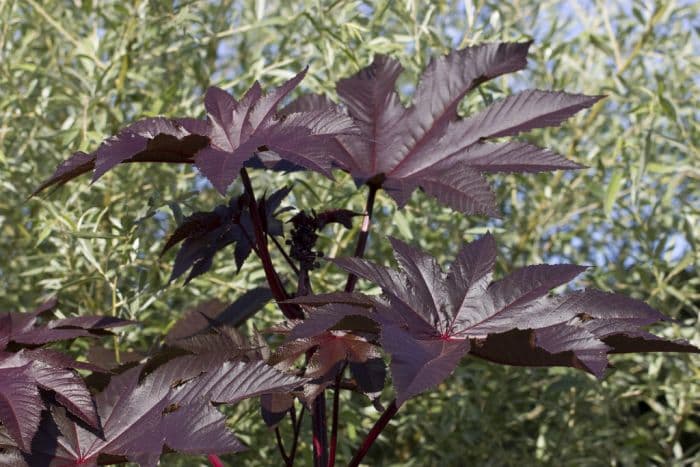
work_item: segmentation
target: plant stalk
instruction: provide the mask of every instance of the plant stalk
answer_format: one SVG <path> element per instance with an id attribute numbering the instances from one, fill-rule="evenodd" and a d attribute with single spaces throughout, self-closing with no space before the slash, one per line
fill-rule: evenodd
<path id="1" fill-rule="evenodd" d="M 325 393 L 321 392 L 313 401 L 312 427 L 313 435 L 313 445 L 314 467 L 327 467 L 328 463 L 328 440 Z"/>
<path id="2" fill-rule="evenodd" d="M 275 427 L 275 432 L 276 440 L 280 454 L 286 466 L 291 466 L 289 457 L 286 452 L 281 436 L 280 432 L 279 427 Z"/>
<path id="3" fill-rule="evenodd" d="M 246 169 L 242 168 L 240 172 L 246 194 L 247 192 L 249 209 L 255 233 L 255 240 L 264 271 L 272 293 L 285 317 L 291 319 L 303 319 L 303 314 L 299 307 L 287 304 L 279 303 L 288 299 L 289 297 L 276 271 L 272 262 L 268 247 L 266 231 L 262 220 L 260 214 L 250 179 Z"/>
<path id="4" fill-rule="evenodd" d="M 209 454 L 207 457 L 212 467 L 225 467 L 225 465 L 217 455 L 213 454 Z"/>
<path id="5" fill-rule="evenodd" d="M 347 360 L 341 368 L 336 377 L 333 403 L 333 407 L 331 431 L 331 442 L 330 447 L 328 467 L 334 467 L 336 455 L 338 434 L 339 412 L 339 399 L 342 379 L 345 369 L 347 366 Z"/>
<path id="6" fill-rule="evenodd" d="M 369 187 L 369 191 L 362 223 L 361 229 L 356 246 L 354 257 L 361 258 L 363 257 L 366 247 L 372 220 L 374 203 L 379 186 L 372 184 Z M 352 292 L 354 289 L 358 279 L 357 275 L 349 274 L 345 287 L 345 292 Z"/>
<path id="7" fill-rule="evenodd" d="M 291 419 L 293 425 L 294 433 L 292 447 L 289 455 L 289 459 L 290 465 L 294 464 L 298 443 L 299 436 L 302 422 L 305 411 L 305 406 L 302 405 L 299 416 L 292 416 Z M 294 407 L 292 407 L 290 414 L 294 414 Z"/>
<path id="8" fill-rule="evenodd" d="M 398 407 L 396 403 L 396 399 L 394 399 L 385 410 L 367 435 L 357 452 L 348 465 L 348 467 L 357 467 L 360 463 L 377 438 L 389 422 L 398 411 Z"/>

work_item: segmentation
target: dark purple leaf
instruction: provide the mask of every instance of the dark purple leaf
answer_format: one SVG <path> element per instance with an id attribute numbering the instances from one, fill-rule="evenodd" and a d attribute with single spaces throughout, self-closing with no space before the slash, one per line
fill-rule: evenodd
<path id="1" fill-rule="evenodd" d="M 99 330 L 125 326 L 131 324 L 135 324 L 135 322 L 118 318 L 106 316 L 80 316 L 50 321 L 49 327 L 53 329 L 66 328 L 77 328 L 87 330 Z"/>
<path id="2" fill-rule="evenodd" d="M 276 349 L 270 360 L 271 365 L 282 363 L 286 366 L 293 364 L 300 356 L 305 355 L 308 351 L 313 350 L 313 354 L 308 362 L 306 376 L 312 378 L 322 378 L 328 376 L 332 379 L 336 376 L 332 370 L 345 361 L 362 363 L 371 358 L 377 358 L 379 355 L 376 347 L 361 336 L 355 335 L 342 331 L 326 331 L 317 333 L 312 337 L 291 339 Z"/>
<path id="3" fill-rule="evenodd" d="M 66 369 L 58 368 L 39 362 L 32 363 L 32 373 L 36 381 L 36 383 L 40 388 L 54 392 L 57 402 L 66 408 L 72 413 L 91 426 L 97 429 L 100 425 L 92 397 L 82 378 L 73 371 Z"/>
<path id="4" fill-rule="evenodd" d="M 32 192 L 31 196 L 34 196 L 40 192 L 51 186 L 60 186 L 75 178 L 83 174 L 94 170 L 96 156 L 94 152 L 89 154 L 82 152 L 77 152 L 68 159 L 60 163 L 53 174 L 49 178 L 45 180 Z"/>
<path id="5" fill-rule="evenodd" d="M 142 367 L 135 367 L 113 377 L 106 389 L 94 398 L 103 426 L 102 433 L 98 434 L 86 429 L 66 414 L 53 409 L 53 426 L 60 430 L 60 436 L 50 423 L 43 423 L 29 455 L 29 463 L 41 461 L 45 463 L 92 464 L 103 458 L 127 459 L 145 466 L 155 466 L 165 446 L 177 451 L 190 454 L 227 453 L 243 450 L 243 446 L 226 428 L 224 415 L 215 409 L 212 403 L 232 403 L 264 393 L 288 391 L 302 384 L 304 380 L 283 373 L 261 362 L 215 362 L 195 357 L 181 357 L 173 360 L 160 367 L 139 382 Z"/>
<path id="6" fill-rule="evenodd" d="M 141 367 L 135 367 L 119 375 L 113 377 L 108 387 L 95 398 L 102 425 L 104 437 L 100 437 L 69 418 L 53 415 L 62 434 L 57 440 L 54 433 L 40 431 L 38 436 L 41 441 L 38 446 L 32 446 L 32 455 L 43 454 L 54 461 L 62 461 L 69 465 L 80 463 L 96 463 L 98 456 L 103 453 L 126 457 L 130 460 L 145 465 L 155 465 L 162 451 L 164 440 L 162 425 L 163 413 L 168 404 L 169 387 L 152 387 L 148 385 L 137 386 Z M 41 449 L 41 445 L 47 445 L 46 451 Z"/>
<path id="7" fill-rule="evenodd" d="M 274 427 L 279 424 L 294 405 L 294 398 L 291 394 L 283 393 L 269 393 L 267 394 L 263 394 L 260 399 L 261 403 L 261 414 L 264 421 L 268 427 Z"/>
<path id="8" fill-rule="evenodd" d="M 129 321 L 108 317 L 96 317 L 90 316 L 76 317 L 50 321 L 43 325 L 38 325 L 38 318 L 53 310 L 57 303 L 56 299 L 51 299 L 30 313 L 24 313 L 8 312 L 0 315 L 0 349 L 4 349 L 11 343 L 29 346 L 39 346 L 47 343 L 73 339 L 77 337 L 86 337 L 104 335 L 107 328 L 118 327 L 133 323 Z"/>
<path id="9" fill-rule="evenodd" d="M 483 214 L 493 217 L 497 217 L 498 213 L 494 194 L 492 193 L 486 180 L 480 173 L 469 167 L 451 167 L 446 170 L 437 169 L 423 175 L 420 179 L 416 178 L 404 182 L 401 187 L 391 189 L 387 192 L 396 200 L 399 207 L 403 206 L 416 186 L 420 186 L 422 190 L 444 204 L 462 212 Z"/>
<path id="10" fill-rule="evenodd" d="M 75 415 L 94 428 L 99 428 L 99 422 L 91 395 L 81 377 L 72 370 L 76 362 L 71 358 L 54 351 L 52 352 L 47 349 L 28 350 L 21 350 L 16 353 L 3 353 L 0 357 L 0 368 L 25 368 L 23 382 L 28 392 L 38 387 L 44 390 L 53 392 L 57 402 L 64 406 Z M 39 417 L 44 404 L 39 404 L 36 409 L 35 417 Z"/>
<path id="11" fill-rule="evenodd" d="M 541 148 L 527 143 L 514 141 L 506 143 L 480 143 L 471 145 L 467 150 L 460 153 L 458 157 L 449 158 L 439 165 L 446 172 L 459 169 L 464 170 L 470 169 L 476 171 L 489 173 L 494 172 L 529 172 L 533 173 L 556 170 L 562 170 L 579 169 L 583 167 L 548 149 Z"/>
<path id="12" fill-rule="evenodd" d="M 311 111 L 338 110 L 337 105 L 330 100 L 327 96 L 318 94 L 304 94 L 291 102 L 279 112 L 280 115 L 285 116 L 294 113 Z"/>
<path id="13" fill-rule="evenodd" d="M 96 151 L 95 166 L 93 181 L 97 180 L 107 171 L 120 163 L 127 162 L 157 162 L 180 163 L 192 163 L 194 155 L 199 151 L 209 145 L 209 138 L 205 135 L 193 133 L 181 121 L 157 117 L 139 121 L 127 127 L 115 136 L 106 140 Z"/>
<path id="14" fill-rule="evenodd" d="M 377 399 L 384 388 L 387 374 L 386 365 L 382 358 L 371 358 L 364 362 L 360 363 L 354 362 L 349 362 L 350 372 L 356 380 L 360 390 L 372 399 Z"/>
<path id="15" fill-rule="evenodd" d="M 295 328 L 291 335 L 308 339 L 328 328 L 343 329 L 341 320 L 354 314 L 376 321 L 381 327 L 381 345 L 392 357 L 392 370 L 399 403 L 439 383 L 453 371 L 455 366 L 471 345 L 473 354 L 499 363 L 532 366 L 575 366 L 601 378 L 608 364 L 608 353 L 622 352 L 665 351 L 699 352 L 697 348 L 685 342 L 668 342 L 644 331 L 640 327 L 664 320 L 665 316 L 643 303 L 620 295 L 591 290 L 578 291 L 555 297 L 546 296 L 550 290 L 568 282 L 587 268 L 573 265 L 540 265 L 523 267 L 500 281 L 491 282 L 491 272 L 495 262 L 496 248 L 492 237 L 488 235 L 463 247 L 448 274 L 444 274 L 435 260 L 425 253 L 395 239 L 391 239 L 400 272 L 356 258 L 334 259 L 337 265 L 382 287 L 388 301 L 373 299 L 375 312 L 345 304 L 325 305 L 311 313 L 308 319 Z"/>
<path id="16" fill-rule="evenodd" d="M 271 299 L 271 293 L 269 289 L 261 287 L 249 290 L 234 302 L 227 307 L 222 303 L 216 300 L 206 302 L 188 312 L 172 326 L 166 337 L 166 342 L 171 342 L 175 340 L 193 336 L 215 327 L 224 326 L 236 327 L 258 311 Z"/>
<path id="17" fill-rule="evenodd" d="M 292 298 L 285 301 L 285 303 L 315 306 L 319 306 L 333 303 L 334 304 L 342 304 L 355 305 L 369 308 L 373 306 L 373 301 L 363 294 L 357 293 L 334 292 L 330 293 L 309 295 Z"/>
<path id="18" fill-rule="evenodd" d="M 590 372 L 600 378 L 608 365 L 608 354 L 636 352 L 700 352 L 697 348 L 684 341 L 665 341 L 639 327 L 668 319 L 664 315 L 643 303 L 621 295 L 592 290 L 583 290 L 556 297 L 540 299 L 529 307 L 519 309 L 516 315 L 503 317 L 512 328 L 532 329 L 502 332 L 506 325 L 504 321 L 489 331 L 502 333 L 488 335 L 484 343 L 483 339 L 472 340 L 473 354 L 500 363 L 524 366 L 554 366 L 558 365 L 573 366 Z M 560 322 L 554 325 L 546 327 L 547 322 Z M 512 340 L 511 345 L 507 346 L 508 339 Z"/>
<path id="19" fill-rule="evenodd" d="M 246 449 L 242 442 L 235 437 L 226 427 L 226 417 L 209 403 L 202 401 L 198 404 L 189 404 L 163 417 L 166 421 L 164 429 L 165 443 L 169 447 L 174 446 L 177 451 L 186 454 L 225 454 L 242 451 Z"/>
<path id="20" fill-rule="evenodd" d="M 208 113 L 209 133 L 213 145 L 199 152 L 195 158 L 195 164 L 220 192 L 224 193 L 245 163 L 256 151 L 267 150 L 272 151 L 286 161 L 330 176 L 331 156 L 328 144 L 336 135 L 353 132 L 352 121 L 333 109 L 288 114 L 282 117 L 277 117 L 277 106 L 304 77 L 306 69 L 282 85 L 264 96 L 257 81 L 239 102 L 219 88 L 209 88 L 205 97 L 205 105 Z"/>
<path id="21" fill-rule="evenodd" d="M 39 426 L 43 405 L 33 374 L 31 362 L 27 362 L 20 366 L 0 367 L 0 421 L 7 429 L 10 435 L 22 450 L 28 450 L 35 433 Z"/>
<path id="22" fill-rule="evenodd" d="M 470 354 L 496 363 L 519 366 L 536 367 L 561 366 L 569 366 L 589 372 L 601 377 L 608 363 L 607 354 L 610 348 L 590 333 L 582 329 L 561 324 L 540 330 L 526 330 L 514 329 L 503 333 L 491 334 L 485 339 L 472 339 Z"/>
<path id="23" fill-rule="evenodd" d="M 193 164 L 195 153 L 209 145 L 209 139 L 206 133 L 206 126 L 190 119 L 169 119 L 157 117 L 142 120 L 125 127 L 116 135 L 105 140 L 95 152 L 89 154 L 78 152 L 69 159 L 60 164 L 52 176 L 44 182 L 34 191 L 33 195 L 52 185 L 62 185 L 68 181 L 94 169 L 93 181 L 97 180 L 107 171 L 120 163 L 143 162 L 178 163 Z"/>
<path id="24" fill-rule="evenodd" d="M 71 357 L 56 350 L 45 348 L 39 348 L 30 350 L 26 349 L 23 352 L 26 357 L 30 360 L 44 363 L 53 367 L 69 369 L 79 369 L 94 372 L 107 372 L 106 367 L 96 365 L 86 362 L 77 361 Z"/>
<path id="25" fill-rule="evenodd" d="M 212 265 L 214 255 L 219 251 L 229 245 L 236 242 L 248 245 L 249 241 L 240 227 L 240 211 L 236 208 L 231 208 L 221 205 L 211 212 L 198 212 L 187 218 L 175 231 L 164 247 L 163 253 L 184 239 L 183 243 L 177 254 L 170 280 L 173 281 L 190 269 L 190 273 L 186 279 L 186 283 L 207 271 Z M 245 251 L 250 252 L 249 247 Z"/>
<path id="26" fill-rule="evenodd" d="M 223 90 L 213 87 L 208 89 L 204 100 L 208 116 L 207 121 L 186 118 L 174 119 L 159 117 L 144 119 L 122 129 L 118 134 L 107 139 L 92 154 L 78 153 L 59 165 L 55 172 L 35 190 L 33 195 L 53 185 L 60 185 L 93 169 L 93 182 L 118 164 L 136 162 L 176 163 L 195 164 L 220 192 L 224 193 L 246 163 L 281 170 L 292 170 L 302 167 L 320 172 L 329 176 L 334 153 L 339 150 L 334 141 L 334 136 L 356 133 L 352 120 L 335 108 L 289 113 L 283 116 L 277 116 L 277 106 L 297 85 L 305 75 L 305 70 L 281 86 L 264 95 L 257 81 L 239 102 Z"/>
<path id="27" fill-rule="evenodd" d="M 485 81 L 524 68 L 530 42 L 484 44 L 455 51 L 431 61 L 421 77 L 411 107 L 404 108 L 394 88 L 402 69 L 398 61 L 384 56 L 376 56 L 373 63 L 353 76 L 340 81 L 337 86 L 338 94 L 362 133 L 358 136 L 341 136 L 337 138 L 340 150 L 336 163 L 360 182 L 382 186 L 401 206 L 405 204 L 414 190 L 420 188 L 443 203 L 462 212 L 497 215 L 495 199 L 481 173 L 505 171 L 510 172 L 535 172 L 577 168 L 581 167 L 550 151 L 522 143 L 483 144 L 485 139 L 512 135 L 535 128 L 557 125 L 578 111 L 595 103 L 600 97 L 541 91 L 526 91 L 498 102 L 468 119 L 460 120 L 457 114 L 457 107 L 466 94 Z M 299 107 L 310 108 L 330 105 L 320 97 L 309 97 L 307 101 L 300 101 Z"/>
<path id="28" fill-rule="evenodd" d="M 668 341 L 648 332 L 641 330 L 636 331 L 628 331 L 601 337 L 597 335 L 604 343 L 613 348 L 609 353 L 615 354 L 622 353 L 653 352 L 672 352 L 695 353 L 700 353 L 700 349 L 684 340 Z M 592 334 L 596 334 L 596 330 L 592 330 Z"/>
<path id="29" fill-rule="evenodd" d="M 310 338 L 321 334 L 328 330 L 348 330 L 372 333 L 378 333 L 375 314 L 365 307 L 352 306 L 342 303 L 337 303 L 330 305 L 312 309 L 305 320 L 299 322 L 291 331 L 288 336 L 286 341 L 289 342 L 298 339 Z"/>
<path id="30" fill-rule="evenodd" d="M 118 352 L 119 360 L 117 362 L 117 356 L 114 349 L 101 346 L 93 345 L 87 351 L 87 360 L 99 368 L 109 370 L 113 370 L 125 364 L 134 364 L 146 357 L 142 353 L 134 351 L 126 351 L 122 349 Z M 73 367 L 79 369 L 82 367 Z"/>
<path id="31" fill-rule="evenodd" d="M 481 112 L 455 124 L 454 135 L 460 134 L 470 145 L 480 140 L 514 135 L 537 128 L 557 126 L 565 120 L 581 110 L 591 106 L 604 97 L 535 90 L 528 90 L 505 98 L 493 104 Z"/>
<path id="32" fill-rule="evenodd" d="M 215 254 L 230 245 L 235 243 L 234 258 L 239 271 L 252 250 L 254 235 L 251 219 L 247 204 L 241 202 L 240 197 L 233 197 L 227 205 L 219 205 L 211 212 L 197 212 L 185 219 L 166 242 L 161 255 L 178 243 L 183 242 L 177 254 L 170 281 L 175 280 L 188 270 L 190 271 L 185 283 L 206 272 L 211 268 Z M 290 191 L 288 187 L 262 198 L 260 205 L 261 216 L 264 221 L 267 233 L 277 236 L 283 235 L 283 225 L 276 216 L 285 209 L 279 209 L 280 204 Z"/>
<path id="33" fill-rule="evenodd" d="M 30 313 L 6 313 L 0 316 L 0 337 L 3 351 L 0 351 L 0 398 L 4 404 L 0 410 L 0 418 L 21 449 L 26 451 L 38 427 L 44 405 L 40 396 L 52 396 L 55 401 L 65 407 L 74 415 L 96 430 L 100 425 L 92 397 L 83 380 L 74 370 L 105 371 L 101 368 L 76 360 L 55 350 L 40 348 L 30 350 L 21 348 L 23 344 L 35 347 L 47 343 L 83 336 L 93 336 L 105 333 L 106 328 L 122 326 L 131 322 L 113 318 L 79 317 L 48 321 L 44 324 L 39 324 L 39 318 L 53 310 L 58 302 L 52 298 Z"/>
<path id="34" fill-rule="evenodd" d="M 12 341 L 18 344 L 30 346 L 36 346 L 58 341 L 69 340 L 79 337 L 84 337 L 93 336 L 96 335 L 87 330 L 73 328 L 65 329 L 60 328 L 56 329 L 41 327 L 12 337 Z"/>
<path id="35" fill-rule="evenodd" d="M 392 356 L 391 367 L 393 381 L 397 395 L 397 402 L 399 406 L 412 397 L 438 384 L 448 377 L 454 370 L 463 356 L 468 352 L 470 345 L 468 340 L 462 339 L 439 338 L 435 339 L 418 339 L 397 325 L 385 325 L 382 329 L 381 337 L 382 347 Z"/>
<path id="36" fill-rule="evenodd" d="M 43 303 L 31 312 L 22 313 L 12 312 L 7 312 L 0 314 L 0 348 L 4 349 L 10 341 L 12 341 L 14 336 L 21 335 L 31 331 L 37 323 L 37 318 L 53 310 L 59 301 L 54 297 Z"/>
<path id="37" fill-rule="evenodd" d="M 269 354 L 269 350 L 265 342 L 257 340 L 252 342 L 234 328 L 226 326 L 213 327 L 209 332 L 199 334 L 189 337 L 168 341 L 169 345 L 200 356 L 206 359 L 223 361 L 232 359 L 250 361 L 265 359 Z"/>
<path id="38" fill-rule="evenodd" d="M 229 362 L 224 363 L 216 369 L 208 372 L 186 385 L 176 387 L 173 393 L 172 400 L 179 404 L 187 404 L 203 397 L 215 403 L 234 404 L 242 400 L 258 396 L 262 394 L 279 392 L 284 393 L 302 385 L 305 380 L 278 370 L 261 361 L 249 362 Z"/>

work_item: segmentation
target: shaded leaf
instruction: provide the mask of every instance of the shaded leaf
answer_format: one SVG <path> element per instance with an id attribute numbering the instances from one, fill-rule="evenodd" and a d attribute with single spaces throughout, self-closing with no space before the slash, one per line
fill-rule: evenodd
<path id="1" fill-rule="evenodd" d="M 214 256 L 220 251 L 230 245 L 235 243 L 234 258 L 239 271 L 251 252 L 254 244 L 254 233 L 247 203 L 242 202 L 240 197 L 233 197 L 227 205 L 219 205 L 211 212 L 197 212 L 186 218 L 182 224 L 178 226 L 164 246 L 161 255 L 182 241 L 169 281 L 175 280 L 190 269 L 185 283 L 206 272 L 211 268 Z M 283 235 L 283 225 L 276 217 L 280 212 L 279 205 L 289 192 L 290 188 L 284 188 L 267 197 L 263 197 L 259 205 L 260 213 L 268 234 L 279 236 Z"/>
<path id="2" fill-rule="evenodd" d="M 249 290 L 230 305 L 226 306 L 217 300 L 208 301 L 185 313 L 183 317 L 172 326 L 166 336 L 166 342 L 170 342 L 204 332 L 213 327 L 228 326 L 236 327 L 263 307 L 271 298 L 270 289 L 261 287 Z"/>
<path id="3" fill-rule="evenodd" d="M 274 427 L 279 424 L 294 405 L 294 398 L 291 394 L 281 393 L 271 393 L 269 394 L 263 394 L 260 399 L 261 403 L 261 414 L 264 421 L 268 427 Z"/>
<path id="4" fill-rule="evenodd" d="M 360 363 L 356 362 L 349 362 L 350 372 L 356 380 L 360 390 L 372 399 L 376 399 L 380 396 L 381 392 L 384 388 L 387 374 L 386 365 L 382 358 L 371 358 L 364 362 Z"/>

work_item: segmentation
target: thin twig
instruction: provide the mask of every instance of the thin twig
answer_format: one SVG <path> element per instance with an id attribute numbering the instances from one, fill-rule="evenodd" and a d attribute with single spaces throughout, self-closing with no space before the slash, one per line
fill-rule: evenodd
<path id="1" fill-rule="evenodd" d="M 285 465 L 290 466 L 291 464 L 290 465 L 289 457 L 286 452 L 284 446 L 279 429 L 279 427 L 275 427 L 275 432 L 276 440 L 281 456 L 283 459 L 285 463 Z"/>
<path id="2" fill-rule="evenodd" d="M 26 0 L 43 19 L 58 31 L 63 37 L 74 45 L 78 51 L 82 52 L 92 60 L 93 60 L 97 67 L 105 70 L 106 66 L 92 51 L 86 50 L 82 46 L 81 42 L 73 36 L 43 8 L 38 3 L 33 0 Z"/>
<path id="3" fill-rule="evenodd" d="M 299 276 L 300 272 L 298 267 L 294 263 L 292 259 L 286 252 L 283 246 L 279 242 L 274 235 L 268 235 L 275 245 L 279 251 L 283 256 L 288 264 L 292 269 L 297 276 Z"/>
<path id="4" fill-rule="evenodd" d="M 298 443 L 299 436 L 302 422 L 305 411 L 305 407 L 303 404 L 298 417 L 294 416 L 291 417 L 293 422 L 294 432 L 293 441 L 289 457 L 291 465 L 293 465 L 295 459 Z M 292 414 L 294 414 L 294 408 L 291 409 Z M 295 422 L 296 417 L 296 424 Z"/>

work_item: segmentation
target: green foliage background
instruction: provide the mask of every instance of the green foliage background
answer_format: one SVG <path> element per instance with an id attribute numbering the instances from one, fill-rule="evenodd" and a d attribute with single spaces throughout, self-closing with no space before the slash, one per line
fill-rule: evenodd
<path id="1" fill-rule="evenodd" d="M 700 137 L 697 104 L 700 94 L 700 4 L 690 1 L 438 1 L 194 1 L 0 0 L 0 309 L 29 309 L 45 295 L 59 294 L 63 313 L 111 314 L 138 319 L 144 326 L 126 332 L 108 344 L 118 352 L 130 349 L 148 350 L 185 309 L 207 298 L 232 301 L 247 288 L 265 281 L 253 261 L 234 277 L 233 259 L 220 254 L 214 271 L 185 286 L 167 283 L 173 254 L 158 258 L 165 238 L 180 216 L 224 201 L 188 167 L 121 166 L 90 187 L 87 177 L 43 197 L 26 200 L 31 190 L 74 150 L 90 150 L 126 123 L 145 116 L 201 116 L 203 90 L 212 83 L 241 94 L 256 78 L 266 85 L 276 84 L 310 64 L 302 90 L 333 93 L 333 82 L 367 64 L 375 52 L 397 55 L 406 69 L 400 85 L 407 100 L 418 73 L 432 55 L 487 40 L 535 39 L 527 71 L 488 83 L 466 100 L 461 111 L 468 112 L 511 91 L 531 87 L 609 95 L 608 99 L 559 128 L 538 131 L 527 137 L 590 167 L 577 173 L 493 177 L 505 216 L 500 220 L 461 216 L 417 194 L 402 212 L 384 196 L 367 256 L 379 261 L 391 260 L 384 233 L 411 240 L 447 261 L 462 242 L 491 228 L 501 244 L 500 273 L 528 263 L 569 261 L 597 266 L 576 284 L 619 291 L 645 300 L 679 321 L 659 329 L 666 337 L 691 339 L 699 345 Z M 700 373 L 697 357 L 671 355 L 617 356 L 614 368 L 601 383 L 575 370 L 528 370 L 490 365 L 468 359 L 437 391 L 408 402 L 366 458 L 369 465 L 697 465 L 700 461 Z M 294 198 L 300 207 L 348 206 L 361 211 L 365 196 L 342 174 L 334 184 L 315 175 L 294 175 Z M 248 453 L 226 459 L 233 465 L 277 465 L 274 436 L 260 423 L 253 403 L 232 410 L 232 427 L 252 447 Z M 344 395 L 339 465 L 346 461 L 378 414 L 366 399 Z M 330 255 L 351 253 L 352 233 L 332 230 L 323 239 Z M 329 268 L 316 275 L 317 290 L 330 290 L 342 282 L 342 275 Z M 290 183 L 278 175 L 258 172 L 253 182 L 262 189 Z M 171 455 L 163 465 L 201 465 L 205 460 Z M 257 321 L 258 328 L 281 316 L 271 307 Z M 302 445 L 301 464 L 309 459 L 309 446 Z"/>

